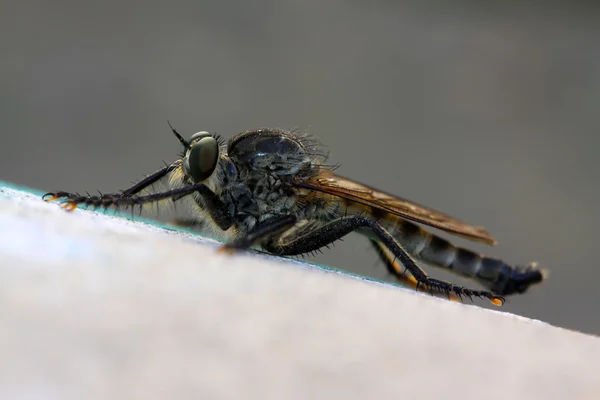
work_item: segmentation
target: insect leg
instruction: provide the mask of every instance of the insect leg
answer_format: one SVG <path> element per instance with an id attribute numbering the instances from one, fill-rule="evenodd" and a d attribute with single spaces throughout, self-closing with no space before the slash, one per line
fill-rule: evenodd
<path id="1" fill-rule="evenodd" d="M 417 281 L 417 289 L 422 286 L 431 292 L 435 291 L 444 293 L 449 295 L 453 293 L 457 296 L 478 297 L 487 297 L 494 305 L 500 305 L 504 303 L 504 299 L 487 291 L 474 290 L 458 286 L 448 282 L 428 277 L 427 275 L 389 233 L 376 221 L 364 217 L 357 216 L 340 218 L 298 237 L 294 237 L 287 232 L 280 240 L 263 243 L 263 249 L 278 255 L 297 255 L 318 249 L 360 228 L 369 228 L 376 238 L 380 242 L 401 262 Z"/>
<path id="2" fill-rule="evenodd" d="M 192 185 L 185 187 L 143 196 L 123 196 L 120 194 L 82 195 L 65 192 L 46 193 L 43 197 L 52 196 L 52 197 L 44 200 L 49 201 L 57 200 L 62 201 L 66 201 L 66 208 L 70 210 L 75 208 L 80 205 L 87 206 L 132 206 L 159 201 L 167 198 L 178 197 L 182 195 L 188 195 L 196 191 L 202 190 L 200 189 L 206 185 L 201 184 L 197 185 Z"/>
<path id="3" fill-rule="evenodd" d="M 392 275 L 404 286 L 425 292 L 427 292 L 425 288 L 421 289 L 416 279 L 411 274 L 407 274 L 402 270 L 404 269 L 403 265 L 398 262 L 393 255 L 381 242 L 370 239 L 371 244 L 391 275 Z M 448 293 L 450 300 L 459 301 L 459 299 L 455 294 Z"/>
<path id="4" fill-rule="evenodd" d="M 287 215 L 283 216 L 275 217 L 259 224 L 248 234 L 222 246 L 219 250 L 219 252 L 224 252 L 231 253 L 235 250 L 240 250 L 249 248 L 257 243 L 261 242 L 272 236 L 280 234 L 293 226 L 296 222 L 296 217 L 292 215 Z"/>
<path id="5" fill-rule="evenodd" d="M 136 194 L 142 190 L 155 183 L 161 179 L 173 170 L 177 168 L 177 165 L 168 165 L 145 178 L 131 187 L 122 191 L 121 193 L 107 194 L 94 197 L 128 197 Z M 74 194 L 66 192 L 54 192 L 43 194 L 42 198 L 46 201 L 51 201 L 58 200 L 62 198 L 67 198 L 70 196 L 78 196 Z"/>
<path id="6" fill-rule="evenodd" d="M 122 191 L 122 196 L 132 196 L 161 179 L 169 173 L 180 166 L 177 164 L 172 164 L 164 167 L 160 170 L 147 177 L 126 190 Z"/>
<path id="7" fill-rule="evenodd" d="M 204 227 L 206 224 L 206 222 L 201 220 L 189 218 L 190 219 L 183 219 L 177 218 L 175 219 L 170 221 L 170 225 L 181 228 L 188 229 L 196 231 L 201 231 Z"/>
<path id="8" fill-rule="evenodd" d="M 147 203 L 155 202 L 170 198 L 180 198 L 196 192 L 201 196 L 204 207 L 210 214 L 214 221 L 221 229 L 226 230 L 231 226 L 232 222 L 231 216 L 226 206 L 215 193 L 210 190 L 205 184 L 196 184 L 163 192 L 142 196 L 125 196 L 109 194 L 94 196 L 85 196 L 64 192 L 53 193 L 53 199 L 59 199 L 67 202 L 62 206 L 70 211 L 82 205 L 99 207 L 140 206 Z"/>

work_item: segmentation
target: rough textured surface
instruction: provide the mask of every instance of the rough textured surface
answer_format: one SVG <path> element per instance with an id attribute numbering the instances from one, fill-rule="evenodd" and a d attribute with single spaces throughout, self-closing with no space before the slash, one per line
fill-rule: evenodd
<path id="1" fill-rule="evenodd" d="M 86 211 L 66 212 L 31 195 L 4 188 L 0 195 L 0 398 L 24 399 L 99 398 L 305 399 L 310 398 L 440 398 L 531 399 L 598 398 L 597 361 L 600 357 L 600 339 L 513 315 L 450 302 L 324 270 L 305 264 L 248 253 L 228 257 L 215 254 L 216 243 L 198 237 Z"/>

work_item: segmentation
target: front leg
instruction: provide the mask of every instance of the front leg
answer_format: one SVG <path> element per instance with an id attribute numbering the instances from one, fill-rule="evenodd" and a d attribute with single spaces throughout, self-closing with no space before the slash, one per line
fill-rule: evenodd
<path id="1" fill-rule="evenodd" d="M 88 196 L 88 198 L 94 197 L 96 200 L 95 204 L 91 204 L 89 205 L 103 206 L 103 202 L 108 201 L 107 199 L 121 197 L 130 197 L 138 193 L 161 179 L 174 170 L 179 167 L 179 164 L 175 163 L 174 164 L 168 165 L 143 179 L 129 188 L 124 190 L 120 193 L 106 194 L 102 194 L 99 196 Z M 83 197 L 76 194 L 65 192 L 56 192 L 54 193 L 46 193 L 41 197 L 46 201 L 54 201 L 63 198 L 69 200 L 76 197 Z M 65 204 L 65 209 L 70 210 L 76 208 L 77 204 L 71 204 L 69 202 Z"/>
<path id="2" fill-rule="evenodd" d="M 43 196 L 53 196 L 45 201 L 61 200 L 66 202 L 63 207 L 69 211 L 73 210 L 79 206 L 110 207 L 133 207 L 142 205 L 167 199 L 178 199 L 196 192 L 201 196 L 203 206 L 207 210 L 214 221 L 222 230 L 227 230 L 232 224 L 232 218 L 226 206 L 221 199 L 204 184 L 195 184 L 172 190 L 152 194 L 144 196 L 131 196 L 113 195 L 85 196 L 64 192 L 50 193 Z"/>

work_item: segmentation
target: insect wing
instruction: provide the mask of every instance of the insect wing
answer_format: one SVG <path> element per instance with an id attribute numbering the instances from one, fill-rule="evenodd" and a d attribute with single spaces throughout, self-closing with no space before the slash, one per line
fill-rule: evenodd
<path id="1" fill-rule="evenodd" d="M 438 211 L 422 206 L 410 201 L 377 190 L 349 179 L 333 174 L 322 174 L 311 178 L 294 181 L 295 186 L 303 187 L 337 196 L 382 210 L 406 219 L 427 225 L 475 241 L 483 242 L 492 245 L 497 243 L 483 227 L 474 226 L 464 223 Z"/>

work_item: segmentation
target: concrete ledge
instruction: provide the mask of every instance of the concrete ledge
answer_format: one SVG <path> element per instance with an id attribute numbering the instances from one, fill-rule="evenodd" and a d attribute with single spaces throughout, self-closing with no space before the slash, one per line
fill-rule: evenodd
<path id="1" fill-rule="evenodd" d="M 0 189 L 0 399 L 176 398 L 181 399 L 299 399 L 322 398 L 367 399 L 569 399 L 599 399 L 600 387 L 597 364 L 600 359 L 600 339 L 517 316 L 434 298 L 402 289 L 316 268 L 307 264 L 250 253 L 228 257 L 215 254 L 216 243 L 200 237 L 88 211 L 67 212 L 35 195 L 4 187 Z"/>

